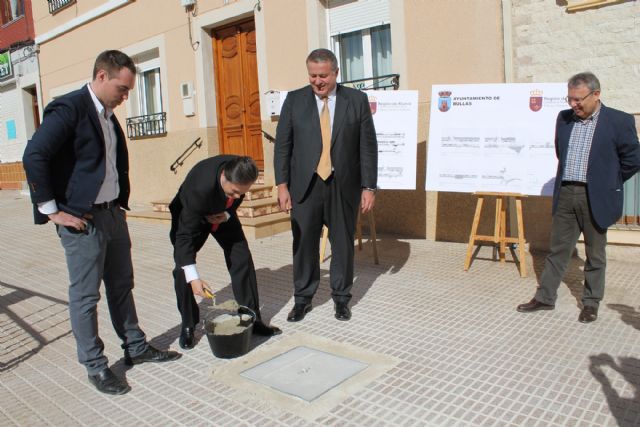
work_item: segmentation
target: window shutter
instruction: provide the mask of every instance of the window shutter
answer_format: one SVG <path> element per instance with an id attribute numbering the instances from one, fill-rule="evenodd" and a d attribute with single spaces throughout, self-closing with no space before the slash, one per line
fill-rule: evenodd
<path id="1" fill-rule="evenodd" d="M 340 34 L 364 29 L 390 23 L 390 9 L 389 0 L 329 0 L 329 21 L 330 35 L 333 36 Z"/>

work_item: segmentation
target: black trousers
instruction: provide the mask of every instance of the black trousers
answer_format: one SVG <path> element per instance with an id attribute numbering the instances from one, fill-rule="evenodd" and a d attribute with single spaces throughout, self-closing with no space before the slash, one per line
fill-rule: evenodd
<path id="1" fill-rule="evenodd" d="M 291 220 L 293 239 L 293 258 L 294 298 L 296 303 L 310 303 L 320 283 L 320 263 L 319 259 L 320 241 L 323 225 L 328 225 L 331 248 L 330 277 L 332 297 L 335 302 L 348 303 L 351 298 L 351 289 L 353 282 L 354 258 L 354 238 L 359 198 L 352 200 L 344 196 L 333 176 L 324 181 L 315 174 L 304 200 L 292 203 Z"/>
<path id="2" fill-rule="evenodd" d="M 232 288 L 234 297 L 238 304 L 252 309 L 257 314 L 257 320 L 261 319 L 255 269 L 251 254 L 239 220 L 234 216 L 226 223 L 222 223 L 216 232 L 210 232 L 205 229 L 196 239 L 194 245 L 197 252 L 201 249 L 210 235 L 214 237 L 219 245 L 223 250 L 227 268 L 231 277 Z M 174 283 L 178 309 L 182 319 L 182 327 L 194 327 L 199 321 L 199 310 L 190 285 L 186 283 L 185 275 L 183 269 L 176 265 L 173 271 Z M 170 234 L 171 242 L 175 244 L 175 231 L 173 227 Z"/>

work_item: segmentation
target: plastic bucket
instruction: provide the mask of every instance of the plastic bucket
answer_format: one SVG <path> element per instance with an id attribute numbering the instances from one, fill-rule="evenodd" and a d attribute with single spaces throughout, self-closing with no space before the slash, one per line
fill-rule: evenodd
<path id="1" fill-rule="evenodd" d="M 253 325 L 256 317 L 252 310 L 246 307 L 240 307 L 236 314 L 223 314 L 205 322 L 205 330 L 210 347 L 214 355 L 219 358 L 232 358 L 242 356 L 248 352 L 253 329 Z"/>

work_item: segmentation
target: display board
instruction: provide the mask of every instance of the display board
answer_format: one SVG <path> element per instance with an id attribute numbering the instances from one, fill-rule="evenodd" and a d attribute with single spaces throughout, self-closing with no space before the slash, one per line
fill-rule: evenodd
<path id="1" fill-rule="evenodd" d="M 403 90 L 391 91 L 382 90 L 380 91 L 366 91 L 373 116 L 378 145 L 378 188 L 383 189 L 416 189 L 417 135 L 418 105 L 418 91 Z"/>
<path id="2" fill-rule="evenodd" d="M 554 142 L 555 123 L 559 111 L 569 108 L 564 98 L 567 92 L 566 83 L 523 83 L 513 84 L 433 85 L 432 92 L 426 178 L 426 191 L 477 192 L 506 192 L 533 195 L 551 195 L 557 166 Z"/>

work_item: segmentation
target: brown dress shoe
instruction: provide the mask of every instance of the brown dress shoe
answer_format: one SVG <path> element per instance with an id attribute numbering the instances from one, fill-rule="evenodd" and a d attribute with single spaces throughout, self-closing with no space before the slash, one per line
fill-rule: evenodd
<path id="1" fill-rule="evenodd" d="M 552 310 L 556 307 L 553 305 L 545 304 L 540 302 L 533 298 L 527 303 L 521 304 L 517 306 L 517 312 L 532 312 L 542 310 Z"/>
<path id="2" fill-rule="evenodd" d="M 578 318 L 579 322 L 584 323 L 589 323 L 595 321 L 597 318 L 597 313 L 598 309 L 596 307 L 592 306 L 584 306 Z"/>

